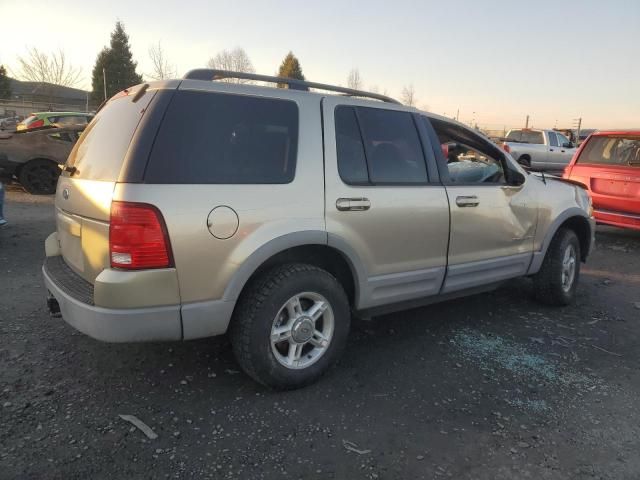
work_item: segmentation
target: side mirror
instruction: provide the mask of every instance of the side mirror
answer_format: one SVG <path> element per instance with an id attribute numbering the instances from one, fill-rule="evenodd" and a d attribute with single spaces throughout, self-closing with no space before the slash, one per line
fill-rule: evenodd
<path id="1" fill-rule="evenodd" d="M 512 186 L 518 187 L 524 183 L 525 182 L 525 178 L 523 174 L 517 170 L 509 170 L 509 175 L 508 182 L 509 180 L 509 185 L 514 185 Z"/>

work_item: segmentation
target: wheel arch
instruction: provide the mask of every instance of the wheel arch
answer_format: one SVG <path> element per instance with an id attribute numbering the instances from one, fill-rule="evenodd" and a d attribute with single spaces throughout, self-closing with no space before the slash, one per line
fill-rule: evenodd
<path id="1" fill-rule="evenodd" d="M 533 259 L 529 269 L 528 274 L 534 274 L 538 272 L 541 266 L 549 246 L 556 233 L 562 228 L 567 228 L 575 232 L 580 243 L 581 258 L 582 262 L 585 262 L 590 251 L 593 238 L 593 234 L 591 222 L 585 211 L 579 208 L 575 207 L 566 210 L 556 218 L 549 228 L 543 241 L 541 250 L 534 253 Z"/>
<path id="2" fill-rule="evenodd" d="M 276 266 L 288 263 L 304 263 L 313 265 L 328 271 L 340 282 L 348 296 L 351 305 L 355 305 L 360 293 L 359 282 L 363 279 L 358 267 L 358 259 L 353 257 L 353 253 L 348 253 L 337 247 L 329 244 L 327 231 L 308 231 L 294 233 L 282 236 L 272 240 L 255 251 L 243 263 L 233 276 L 224 293 L 223 300 L 236 302 L 247 286 L 251 281 L 264 272 Z"/>

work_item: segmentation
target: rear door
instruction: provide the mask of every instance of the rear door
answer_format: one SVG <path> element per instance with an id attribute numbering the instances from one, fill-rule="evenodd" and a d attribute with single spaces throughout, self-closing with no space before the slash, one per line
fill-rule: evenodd
<path id="1" fill-rule="evenodd" d="M 358 293 L 357 308 L 364 308 L 422 297 L 438 293 L 441 287 L 445 270 L 449 228 L 449 209 L 444 187 L 439 183 L 432 148 L 421 141 L 419 118 L 403 107 L 388 104 L 372 107 L 370 102 L 334 97 L 323 98 L 326 207 L 326 225 L 330 245 L 352 252 L 363 271 Z"/>
<path id="2" fill-rule="evenodd" d="M 621 135 L 592 135 L 583 147 L 570 172 L 570 178 L 588 185 L 597 215 L 622 214 L 637 218 L 640 226 L 640 134 L 632 135 L 619 134 Z"/>
<path id="3" fill-rule="evenodd" d="M 99 273 L 110 266 L 109 253 L 109 221 L 112 196 L 133 135 L 141 119 L 155 94 L 155 91 L 147 91 L 133 103 L 134 94 L 116 96 L 97 114 L 94 120 L 85 130 L 71 152 L 67 161 L 67 167 L 76 169 L 72 172 L 63 172 L 59 179 L 55 198 L 57 231 L 63 257 L 68 265 L 89 282 L 93 282 Z"/>

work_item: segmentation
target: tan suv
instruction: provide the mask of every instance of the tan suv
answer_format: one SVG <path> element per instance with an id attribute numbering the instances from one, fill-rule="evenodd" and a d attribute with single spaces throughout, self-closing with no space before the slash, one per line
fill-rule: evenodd
<path id="1" fill-rule="evenodd" d="M 592 249 L 594 225 L 589 196 L 581 186 L 525 173 L 506 153 L 477 132 L 447 118 L 421 112 L 383 96 L 331 86 L 274 77 L 195 69 L 182 80 L 157 82 L 134 87 L 113 97 L 90 123 L 70 155 L 58 185 L 56 197 L 57 232 L 46 239 L 47 258 L 43 268 L 50 310 L 87 335 L 109 342 L 187 340 L 229 333 L 241 368 L 259 382 L 275 388 L 295 388 L 316 380 L 338 357 L 347 339 L 352 313 L 363 317 L 485 291 L 513 277 L 532 276 L 538 299 L 551 304 L 568 304 L 574 296 L 581 263 Z M 213 81 L 228 76 L 287 85 L 287 89 Z M 343 93 L 339 95 L 311 92 L 308 88 Z"/>

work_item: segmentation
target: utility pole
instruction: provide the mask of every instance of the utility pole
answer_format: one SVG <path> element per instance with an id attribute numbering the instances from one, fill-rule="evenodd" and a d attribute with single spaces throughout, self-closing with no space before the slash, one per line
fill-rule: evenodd
<path id="1" fill-rule="evenodd" d="M 526 118 L 525 128 L 526 130 L 529 126 L 529 115 L 527 115 Z"/>
<path id="2" fill-rule="evenodd" d="M 103 68 L 103 79 L 104 97 L 104 101 L 108 100 L 107 99 L 107 95 L 106 78 L 106 72 L 104 66 Z"/>
<path id="3" fill-rule="evenodd" d="M 459 109 L 458 107 L 455 119 L 457 121 L 459 121 Z"/>
<path id="4" fill-rule="evenodd" d="M 86 95 L 86 99 L 85 112 L 86 112 L 90 111 L 88 109 L 89 97 L 89 92 L 87 92 Z"/>
<path id="5" fill-rule="evenodd" d="M 582 118 L 580 117 L 576 119 L 574 119 L 574 125 L 572 126 L 576 127 L 576 142 L 575 140 L 576 145 L 579 143 L 580 139 L 580 135 Z"/>

